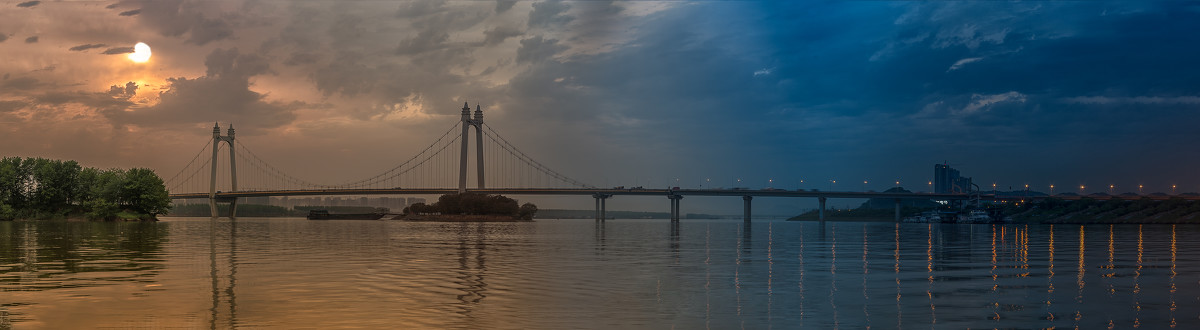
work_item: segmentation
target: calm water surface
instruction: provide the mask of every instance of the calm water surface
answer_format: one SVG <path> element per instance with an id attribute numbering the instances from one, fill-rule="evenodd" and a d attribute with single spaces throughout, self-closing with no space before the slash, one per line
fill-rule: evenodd
<path id="1" fill-rule="evenodd" d="M 1044 328 L 1200 328 L 1200 225 L 967 225 L 757 221 L 748 226 L 737 220 L 685 220 L 676 227 L 664 220 L 612 220 L 600 225 L 590 220 L 543 220 L 531 223 L 412 223 L 392 221 L 309 221 L 302 219 L 243 219 L 169 218 L 158 223 L 0 222 L 0 328 L 377 328 L 676 328 L 681 329 L 782 328 Z"/>

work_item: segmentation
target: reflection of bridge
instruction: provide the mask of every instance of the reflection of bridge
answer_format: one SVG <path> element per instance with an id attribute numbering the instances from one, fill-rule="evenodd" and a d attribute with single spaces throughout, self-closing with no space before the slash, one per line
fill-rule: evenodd
<path id="1" fill-rule="evenodd" d="M 794 191 L 775 189 L 621 189 L 596 188 L 561 174 L 536 161 L 510 143 L 483 122 L 482 110 L 478 105 L 472 118 L 468 105 L 464 104 L 461 120 L 440 136 L 437 140 L 413 157 L 381 173 L 365 179 L 339 184 L 318 184 L 292 176 L 265 161 L 240 141 L 235 145 L 235 132 L 231 125 L 226 135 L 221 135 L 220 126 L 214 126 L 212 140 L 177 174 L 167 181 L 171 199 L 208 199 L 212 216 L 217 216 L 217 202 L 230 203 L 230 217 L 235 215 L 238 198 L 272 196 L 337 195 L 425 195 L 464 192 L 521 195 L 589 195 L 595 198 L 597 219 L 605 219 L 606 200 L 613 196 L 665 196 L 671 201 L 671 219 L 676 222 L 680 217 L 680 202 L 684 196 L 742 196 L 744 203 L 745 222 L 751 218 L 751 200 L 755 197 L 799 197 L 818 198 L 820 207 L 820 218 L 824 219 L 826 198 L 883 198 L 896 200 L 896 218 L 900 215 L 899 199 L 967 200 L 969 195 L 952 194 L 807 191 Z M 469 189 L 468 135 L 471 127 L 476 129 L 475 188 Z M 221 147 L 229 148 L 229 168 L 220 167 Z M 485 188 L 484 172 L 492 173 L 488 185 L 505 188 Z M 218 189 L 221 177 L 229 177 L 229 186 Z M 210 149 L 213 156 L 202 163 L 200 156 Z M 461 152 L 449 151 L 457 141 Z M 450 135 L 460 127 L 462 135 Z"/>

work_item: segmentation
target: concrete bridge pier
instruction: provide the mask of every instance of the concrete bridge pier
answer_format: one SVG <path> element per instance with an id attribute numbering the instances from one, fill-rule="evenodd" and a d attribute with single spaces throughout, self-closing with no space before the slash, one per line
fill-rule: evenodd
<path id="1" fill-rule="evenodd" d="M 825 220 L 826 200 L 828 199 L 825 197 L 819 197 L 819 211 L 818 215 L 820 221 L 824 222 Z"/>
<path id="2" fill-rule="evenodd" d="M 679 221 L 680 217 L 680 200 L 684 197 L 681 195 L 676 195 L 672 194 L 667 196 L 671 202 L 671 221 L 675 222 Z"/>
<path id="3" fill-rule="evenodd" d="M 897 198 L 895 199 L 894 200 L 895 204 L 894 215 L 894 219 L 897 223 L 901 221 L 901 199 Z"/>
<path id="4" fill-rule="evenodd" d="M 749 223 L 751 222 L 751 208 L 752 210 L 751 204 L 752 196 L 747 195 L 742 197 L 744 202 L 744 222 Z"/>
<path id="5" fill-rule="evenodd" d="M 606 199 L 613 196 L 612 194 L 605 194 L 597 193 L 592 195 L 596 201 L 596 207 L 595 211 L 596 221 L 604 221 L 606 218 Z"/>

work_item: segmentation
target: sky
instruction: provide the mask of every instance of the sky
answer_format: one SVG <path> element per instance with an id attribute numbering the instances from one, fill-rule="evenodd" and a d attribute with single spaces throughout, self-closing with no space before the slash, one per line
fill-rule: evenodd
<path id="1" fill-rule="evenodd" d="M 461 104 L 482 105 L 488 124 L 549 168 L 596 186 L 764 187 L 847 190 L 883 190 L 896 185 L 927 192 L 934 164 L 948 163 L 986 188 L 1048 190 L 1050 184 L 1095 192 L 1114 190 L 1200 191 L 1199 154 L 1191 147 L 1200 137 L 1200 64 L 1200 3 L 1183 1 L 523 1 L 0 1 L 0 155 L 72 159 L 93 167 L 148 167 L 167 177 L 177 172 L 209 141 L 213 122 L 236 125 L 239 140 L 251 143 L 257 153 L 294 175 L 332 183 L 380 172 L 418 152 L 458 120 Z M 140 41 L 153 48 L 151 61 L 137 64 L 125 56 Z M 810 201 L 767 202 L 781 212 L 810 206 Z M 714 212 L 741 202 L 731 199 L 694 210 Z M 563 206 L 587 207 L 592 201 L 583 198 Z"/>

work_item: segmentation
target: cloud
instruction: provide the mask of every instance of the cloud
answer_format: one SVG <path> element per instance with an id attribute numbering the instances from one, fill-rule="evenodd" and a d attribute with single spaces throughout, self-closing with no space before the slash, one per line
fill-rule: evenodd
<path id="1" fill-rule="evenodd" d="M 1066 103 L 1090 105 L 1188 105 L 1200 105 L 1200 96 L 1179 96 L 1171 97 L 1149 96 L 1125 97 L 1088 96 L 1072 97 L 1063 98 L 1062 101 Z"/>
<path id="2" fill-rule="evenodd" d="M 549 1 L 537 2 L 532 4 L 533 10 L 529 16 L 528 27 L 549 27 L 562 26 L 572 21 L 575 18 L 564 13 L 572 7 L 563 1 Z"/>
<path id="3" fill-rule="evenodd" d="M 30 77 L 17 77 L 19 78 L 7 79 L 3 80 L 0 84 L 0 90 L 31 90 L 38 87 L 42 85 L 37 79 Z"/>
<path id="4" fill-rule="evenodd" d="M 121 16 L 132 16 L 137 15 L 141 13 L 141 10 L 139 9 L 135 10 L 131 10 L 122 12 L 117 15 Z"/>
<path id="5" fill-rule="evenodd" d="M 757 77 L 762 76 L 770 75 L 772 73 L 772 69 L 763 68 L 753 72 L 753 76 Z"/>
<path id="6" fill-rule="evenodd" d="M 501 25 L 484 31 L 485 38 L 483 44 L 488 46 L 500 44 L 501 43 L 509 38 L 516 37 L 523 35 L 522 31 L 515 27 L 506 25 Z"/>
<path id="7" fill-rule="evenodd" d="M 558 40 L 554 39 L 545 39 L 541 36 L 536 36 L 531 38 L 520 40 L 520 47 L 517 51 L 516 61 L 519 63 L 527 62 L 532 63 L 537 63 L 546 60 L 567 49 L 566 46 L 558 44 Z"/>
<path id="8" fill-rule="evenodd" d="M 111 55 L 126 54 L 135 52 L 134 47 L 115 47 L 107 49 L 100 54 Z"/>
<path id="9" fill-rule="evenodd" d="M 2 33 L 0 33 L 0 43 L 4 42 L 5 41 L 9 38 L 6 34 Z"/>
<path id="10" fill-rule="evenodd" d="M 495 10 L 496 13 L 503 13 L 511 9 L 515 5 L 517 1 L 513 0 L 497 0 Z"/>
<path id="11" fill-rule="evenodd" d="M 23 2 L 16 5 L 17 7 L 24 8 L 28 8 L 33 7 L 38 5 L 42 2 L 40 1 L 26 1 L 28 2 Z"/>
<path id="12" fill-rule="evenodd" d="M 972 114 L 981 111 L 987 111 L 992 106 L 996 104 L 1010 102 L 1016 102 L 1021 103 L 1026 102 L 1027 96 L 1021 93 L 1014 91 L 1004 93 L 987 95 L 979 94 L 972 94 L 970 103 L 959 112 L 963 114 Z"/>
<path id="13" fill-rule="evenodd" d="M 8 113 L 16 111 L 24 108 L 30 105 L 27 101 L 13 100 L 0 100 L 0 113 Z"/>
<path id="14" fill-rule="evenodd" d="M 227 39 L 233 37 L 233 27 L 222 19 L 214 19 L 206 17 L 202 12 L 208 5 L 217 6 L 220 2 L 200 2 L 184 4 L 184 0 L 162 0 L 160 1 L 138 1 L 142 6 L 137 16 L 140 22 L 158 31 L 161 35 L 169 37 L 178 37 L 188 32 L 189 36 L 184 42 L 202 46 L 210 42 Z M 223 13 L 222 18 L 238 17 L 238 13 Z"/>
<path id="15" fill-rule="evenodd" d="M 127 82 L 125 86 L 123 87 L 116 85 L 112 85 L 109 90 L 108 94 L 114 97 L 122 97 L 127 99 L 135 95 L 138 88 L 137 84 L 133 82 Z"/>
<path id="16" fill-rule="evenodd" d="M 95 48 L 100 48 L 108 46 L 105 44 L 82 44 L 84 45 L 79 45 L 69 48 L 70 51 L 84 51 Z"/>
<path id="17" fill-rule="evenodd" d="M 957 61 L 948 68 L 947 72 L 957 70 L 964 66 L 964 65 L 972 63 L 977 62 L 983 59 L 983 57 L 974 57 L 970 58 L 965 58 Z"/>
<path id="18" fill-rule="evenodd" d="M 25 43 L 36 43 L 39 41 L 39 37 L 37 36 L 32 36 L 25 39 Z"/>
<path id="19" fill-rule="evenodd" d="M 295 111 L 308 106 L 302 102 L 279 102 L 266 100 L 266 95 L 249 90 L 251 77 L 271 72 L 266 59 L 254 54 L 242 54 L 236 49 L 216 49 L 205 58 L 206 76 L 191 79 L 182 77 L 168 79 L 169 83 L 165 91 L 159 94 L 159 103 L 148 107 L 129 108 L 134 111 L 106 111 L 105 115 L 118 124 L 132 124 L 168 127 L 217 121 L 230 122 L 265 129 L 277 127 L 290 123 L 296 119 Z M 108 95 L 132 96 L 137 89 L 135 85 L 126 84 L 125 88 L 111 87 Z"/>

